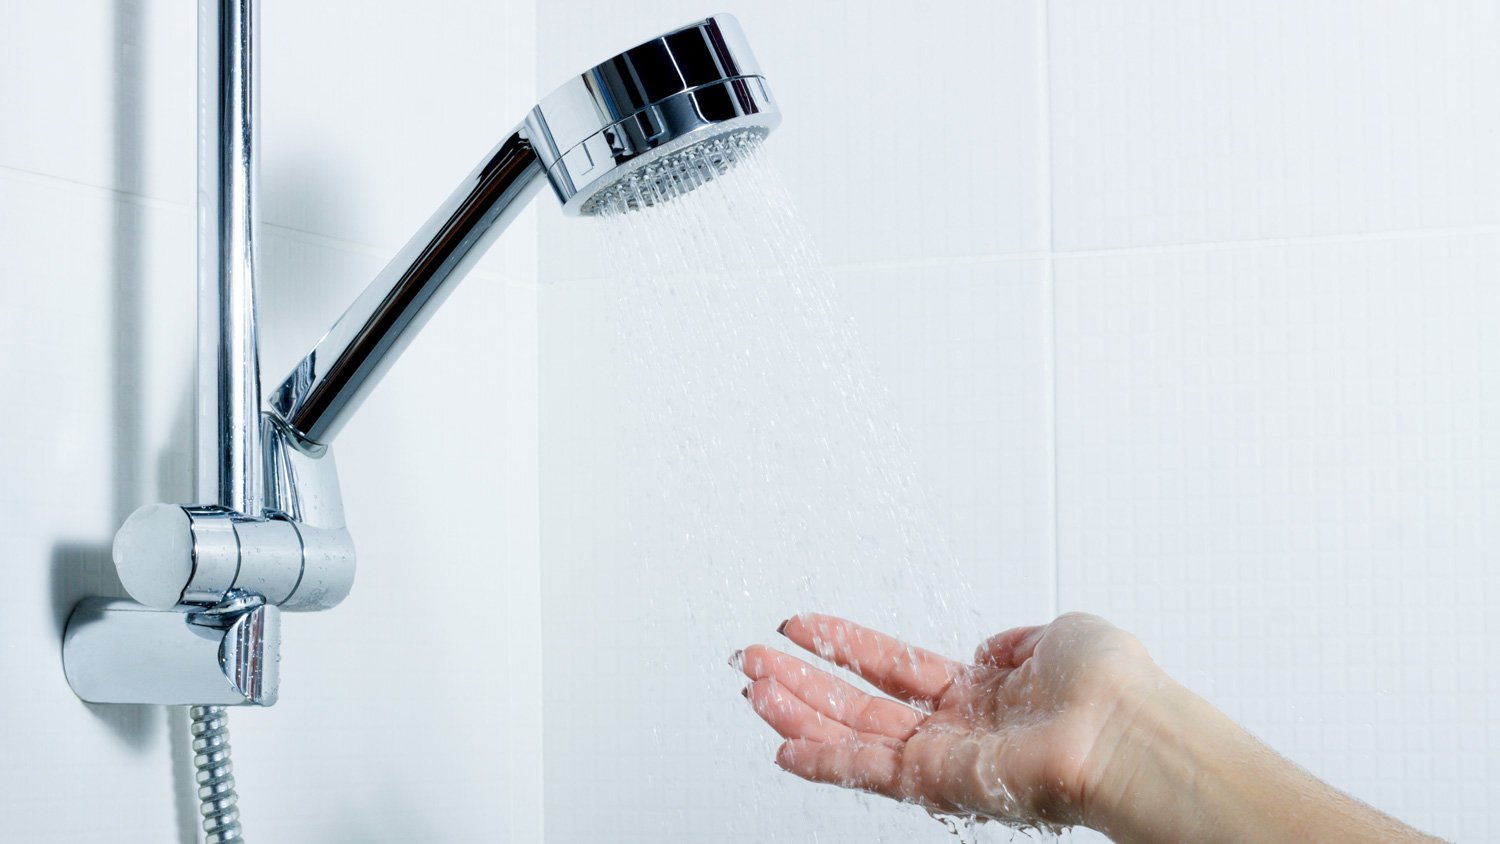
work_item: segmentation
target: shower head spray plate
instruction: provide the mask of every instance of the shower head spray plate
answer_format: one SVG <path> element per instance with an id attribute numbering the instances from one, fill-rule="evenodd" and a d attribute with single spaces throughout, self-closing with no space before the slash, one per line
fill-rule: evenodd
<path id="1" fill-rule="evenodd" d="M 599 207 L 595 195 L 634 172 L 701 143 L 731 135 L 765 136 L 780 123 L 781 115 L 736 19 L 722 14 L 702 20 L 636 46 L 574 78 L 543 99 L 528 116 L 524 127 L 552 186 L 568 215 L 591 215 Z"/>

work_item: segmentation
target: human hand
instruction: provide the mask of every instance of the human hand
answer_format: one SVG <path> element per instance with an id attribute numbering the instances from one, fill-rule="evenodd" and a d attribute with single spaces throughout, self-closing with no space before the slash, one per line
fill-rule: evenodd
<path id="1" fill-rule="evenodd" d="M 941 812 L 1027 824 L 1085 823 L 1091 797 L 1139 702 L 1166 679 L 1135 637 L 1094 616 L 1067 614 L 1045 626 L 1018 628 L 991 637 L 978 648 L 973 665 L 959 663 L 849 621 L 808 613 L 788 620 L 779 630 L 803 649 L 851 670 L 891 697 L 869 694 L 801 660 L 762 645 L 752 645 L 731 659 L 753 682 L 744 691 L 756 712 L 785 739 L 776 755 L 777 765 L 803 778 L 876 793 Z"/>

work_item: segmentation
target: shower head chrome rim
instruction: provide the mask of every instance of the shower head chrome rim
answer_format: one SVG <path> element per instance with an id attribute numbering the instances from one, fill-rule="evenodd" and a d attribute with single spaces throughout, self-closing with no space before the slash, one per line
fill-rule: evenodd
<path id="1" fill-rule="evenodd" d="M 572 79 L 541 101 L 528 116 L 524 127 L 565 213 L 575 216 L 595 213 L 597 193 L 644 167 L 708 140 L 740 134 L 763 138 L 779 124 L 782 117 L 737 21 L 726 14 L 699 21 L 638 45 Z"/>

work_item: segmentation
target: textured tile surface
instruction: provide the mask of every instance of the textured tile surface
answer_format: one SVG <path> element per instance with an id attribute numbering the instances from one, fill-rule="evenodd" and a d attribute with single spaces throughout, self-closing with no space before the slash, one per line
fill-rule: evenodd
<path id="1" fill-rule="evenodd" d="M 1495 835 L 1496 660 L 1500 635 L 1493 612 L 1500 586 L 1491 563 L 1500 552 L 1500 342 L 1492 328 L 1500 318 L 1500 234 L 1251 247 L 1059 259 L 1057 266 L 1059 568 L 1063 608 L 1096 611 L 1139 633 L 1167 669 L 1313 772 L 1375 805 L 1447 838 L 1482 841 Z"/>
<path id="2" fill-rule="evenodd" d="M 1500 105 L 1500 54 L 1492 48 L 1500 28 L 1500 6 L 1480 0 L 1431 3 L 1420 0 L 1339 0 L 1319 3 L 1170 0 L 1143 6 L 1096 0 L 1055 0 L 1049 8 L 1053 208 L 1058 248 L 1080 249 L 1500 223 Z"/>

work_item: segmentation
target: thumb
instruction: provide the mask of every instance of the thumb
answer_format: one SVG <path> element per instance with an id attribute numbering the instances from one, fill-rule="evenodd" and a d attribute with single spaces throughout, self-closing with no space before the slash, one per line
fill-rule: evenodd
<path id="1" fill-rule="evenodd" d="M 1015 628 L 992 636 L 977 648 L 975 656 L 975 664 L 1006 669 L 1016 668 L 1033 654 L 1044 630 L 1045 626 L 1032 626 Z"/>

